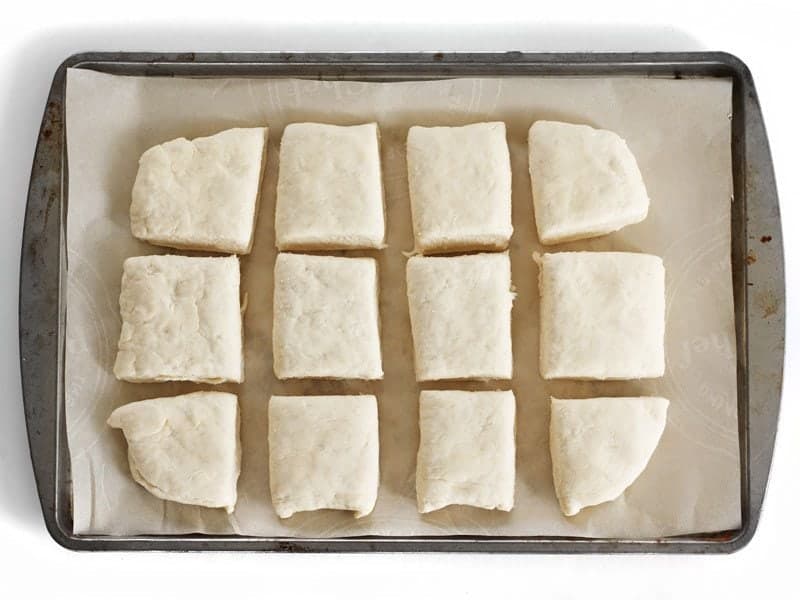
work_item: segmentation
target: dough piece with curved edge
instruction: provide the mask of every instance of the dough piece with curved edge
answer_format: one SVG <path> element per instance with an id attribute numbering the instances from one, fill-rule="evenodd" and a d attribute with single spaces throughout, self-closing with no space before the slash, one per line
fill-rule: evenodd
<path id="1" fill-rule="evenodd" d="M 659 441 L 665 426 L 669 401 L 660 397 L 620 397 L 577 400 L 551 398 L 550 445 L 555 490 L 563 513 L 572 517 L 582 509 L 616 499 L 635 481 L 646 467 Z"/>
<path id="2" fill-rule="evenodd" d="M 120 298 L 122 325 L 114 371 L 118 379 L 134 382 L 169 381 L 188 381 L 218 383 L 226 381 L 241 382 L 244 378 L 239 261 L 237 257 L 190 257 L 175 255 L 150 255 L 129 258 L 124 261 Z"/>
<path id="3" fill-rule="evenodd" d="M 264 127 L 228 129 L 211 136 L 190 140 L 179 138 L 154 146 L 142 154 L 133 188 L 130 211 L 131 229 L 134 236 L 153 244 L 177 248 L 241 254 L 247 254 L 251 250 L 266 156 L 268 129 Z"/>
<path id="4" fill-rule="evenodd" d="M 292 123 L 285 128 L 281 142 L 275 218 L 276 244 L 279 250 L 329 250 L 385 247 L 385 224 L 378 127 L 376 123 L 348 126 L 313 123 Z"/>
<path id="5" fill-rule="evenodd" d="M 356 518 L 364 517 L 372 511 L 376 501 L 379 482 L 379 446 L 377 400 L 374 395 L 350 395 L 346 396 L 272 396 L 269 403 L 269 460 L 271 496 L 274 508 L 280 518 L 288 518 L 297 512 L 330 509 L 353 511 Z"/>
<path id="6" fill-rule="evenodd" d="M 279 253 L 275 262 L 273 324 L 273 366 L 275 374 L 279 379 L 302 378 L 351 379 L 375 380 L 383 378 L 379 328 L 377 262 L 372 258 L 357 258 Z"/>
<path id="7" fill-rule="evenodd" d="M 505 124 L 501 122 L 474 123 L 460 127 L 410 127 L 407 139 L 407 161 L 410 199 L 416 252 L 424 254 L 476 250 L 506 250 L 513 231 L 511 216 L 511 169 Z"/>
<path id="8" fill-rule="evenodd" d="M 511 271 L 508 253 L 485 253 L 471 255 L 440 257 L 412 256 L 407 263 L 407 289 L 414 348 L 416 377 L 419 382 L 447 379 L 511 379 L 512 367 L 511 311 L 514 295 L 511 289 Z"/>
<path id="9" fill-rule="evenodd" d="M 225 509 L 229 513 L 233 512 L 237 499 L 237 482 L 240 471 L 241 452 L 239 437 L 239 415 L 237 395 L 220 392 L 196 392 L 183 395 L 142 400 L 124 405 L 112 412 L 107 421 L 109 426 L 121 429 L 127 441 L 129 465 L 133 479 L 158 498 L 185 504 Z"/>
<path id="10" fill-rule="evenodd" d="M 649 207 L 648 194 L 636 160 L 625 141 L 617 133 L 588 126 L 552 121 L 536 121 L 529 130 L 529 169 L 531 177 L 536 226 L 541 243 L 547 245 L 604 235 L 646 219 Z"/>
<path id="11" fill-rule="evenodd" d="M 510 511 L 514 504 L 515 466 L 515 399 L 512 391 L 471 392 L 467 391 L 421 391 L 420 396 L 420 442 L 418 454 L 416 478 L 418 509 L 420 513 L 431 512 L 453 504 L 467 505 L 487 509 Z"/>
<path id="12" fill-rule="evenodd" d="M 665 272 L 661 257 L 647 254 L 615 252 L 563 252 L 534 255 L 540 270 L 540 372 L 545 379 L 630 379 L 662 377 L 665 370 L 664 347 L 665 317 Z"/>

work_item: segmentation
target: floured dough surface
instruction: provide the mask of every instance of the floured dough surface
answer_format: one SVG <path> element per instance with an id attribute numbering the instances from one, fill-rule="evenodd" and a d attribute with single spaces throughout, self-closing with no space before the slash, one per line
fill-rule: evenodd
<path id="1" fill-rule="evenodd" d="M 418 509 L 420 513 L 431 512 L 452 504 L 468 505 L 486 509 L 511 510 L 514 504 L 515 466 L 515 398 L 511 391 L 476 392 L 460 391 L 421 391 L 420 396 L 420 444 L 418 453 L 416 478 Z"/>
<path id="2" fill-rule="evenodd" d="M 377 398 L 372 395 L 353 395 L 349 396 L 272 396 L 269 403 L 269 454 L 270 486 L 273 505 L 279 517 L 288 518 L 296 512 L 329 509 L 353 511 L 357 518 L 370 514 L 376 502 L 379 482 L 379 448 Z"/>
<path id="3" fill-rule="evenodd" d="M 122 429 L 128 444 L 128 457 L 132 478 L 158 498 L 191 505 L 225 508 L 228 513 L 233 512 L 237 497 L 237 482 L 240 471 L 239 413 L 236 395 L 222 392 L 197 392 L 178 396 L 158 398 L 134 402 L 116 409 L 107 420 L 109 426 Z"/>
<path id="4" fill-rule="evenodd" d="M 211 136 L 190 140 L 179 138 L 150 148 L 141 156 L 132 194 L 130 213 L 132 234 L 138 238 L 161 246 L 241 254 L 249 253 L 252 246 L 262 176 L 266 159 L 267 127 L 230 129 Z"/>
<path id="5" fill-rule="evenodd" d="M 373 258 L 353 258 L 279 253 L 275 265 L 273 317 L 273 337 L 274 373 L 279 378 L 381 379 L 383 375 L 379 332 L 377 264 Z"/>
<path id="6" fill-rule="evenodd" d="M 631 379 L 661 377 L 664 373 L 665 289 L 665 273 L 661 257 L 638 253 L 604 252 L 566 252 L 545 254 L 537 258 L 540 264 L 540 372 L 545 379 Z"/>
<path id="7" fill-rule="evenodd" d="M 416 376 L 418 381 L 450 379 L 510 379 L 512 374 L 511 312 L 513 298 L 509 257 L 507 253 L 485 253 L 460 256 L 436 257 L 413 256 L 407 262 L 407 288 L 414 347 Z"/>
<path id="8" fill-rule="evenodd" d="M 576 515 L 581 509 L 616 499 L 636 480 L 648 464 L 664 430 L 669 402 L 662 397 L 635 397 L 631 398 L 596 398 L 580 400 L 551 399 L 550 444 L 555 489 L 563 513 L 568 516 Z"/>
<path id="9" fill-rule="evenodd" d="M 316 123 L 292 123 L 285 128 L 281 142 L 275 221 L 276 243 L 280 250 L 349 249 L 356 248 L 381 248 L 385 246 L 384 204 L 379 145 L 379 131 L 376 123 L 351 126 L 341 126 Z"/>
<path id="10" fill-rule="evenodd" d="M 511 171 L 505 124 L 501 122 L 489 122 L 457 127 L 410 127 L 407 140 L 407 160 L 410 198 L 416 251 L 422 253 L 448 252 L 507 248 L 513 229 L 511 221 Z"/>
<path id="11" fill-rule="evenodd" d="M 122 323 L 114 372 L 118 379 L 134 382 L 165 381 L 190 381 L 216 383 L 225 381 L 242 382 L 244 377 L 243 360 L 239 262 L 237 257 L 191 257 L 172 255 L 152 255 L 127 258 L 124 263 L 120 299 Z"/>
<path id="12" fill-rule="evenodd" d="M 603 235 L 646 219 L 649 207 L 648 194 L 636 160 L 625 141 L 616 133 L 583 125 L 549 121 L 538 121 L 529 129 L 529 165 L 537 230 L 542 244 L 553 244 Z"/>

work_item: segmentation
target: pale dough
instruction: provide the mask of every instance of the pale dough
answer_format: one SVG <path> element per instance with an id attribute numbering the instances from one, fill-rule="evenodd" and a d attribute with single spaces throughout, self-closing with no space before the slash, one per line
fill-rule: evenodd
<path id="1" fill-rule="evenodd" d="M 353 126 L 341 126 L 316 123 L 293 123 L 285 128 L 281 142 L 275 220 L 276 244 L 280 250 L 348 249 L 357 248 L 381 248 L 385 246 L 384 206 L 379 145 L 379 131 L 376 123 Z"/>
<path id="2" fill-rule="evenodd" d="M 563 513 L 568 516 L 576 515 L 582 508 L 617 499 L 636 480 L 648 464 L 664 430 L 669 402 L 662 397 L 635 397 L 631 398 L 597 398 L 578 400 L 551 399 L 550 444 L 555 489 Z"/>
<path id="3" fill-rule="evenodd" d="M 151 255 L 127 258 L 124 263 L 120 297 L 122 324 L 114 372 L 118 379 L 134 382 L 165 381 L 190 381 L 216 383 L 227 381 L 240 382 L 244 379 L 239 261 L 237 257 L 191 257 L 172 255 Z"/>
<path id="4" fill-rule="evenodd" d="M 156 497 L 184 504 L 225 508 L 228 513 L 233 512 L 237 497 L 237 482 L 240 470 L 239 412 L 236 395 L 222 392 L 197 392 L 178 396 L 151 399 L 131 403 L 116 409 L 106 421 L 112 427 L 122 429 L 128 444 L 128 456 L 131 475 L 135 480 Z"/>
<path id="5" fill-rule="evenodd" d="M 511 391 L 474 392 L 464 391 L 421 391 L 420 396 L 420 444 L 418 453 L 416 478 L 418 509 L 420 513 L 431 512 L 452 504 L 468 505 L 486 509 L 512 510 L 514 503 L 515 469 L 515 398 Z"/>
<path id="6" fill-rule="evenodd" d="M 379 330 L 377 264 L 373 258 L 351 258 L 279 253 L 275 265 L 273 319 L 273 364 L 275 375 L 279 378 L 383 379 Z"/>
<path id="7" fill-rule="evenodd" d="M 513 299 L 510 264 L 508 253 L 485 253 L 462 256 L 434 257 L 413 256 L 407 262 L 407 287 L 415 357 L 417 381 L 451 379 L 510 379 L 512 373 L 511 310 Z"/>
<path id="8" fill-rule="evenodd" d="M 190 140 L 180 138 L 152 147 L 141 156 L 132 194 L 130 214 L 132 232 L 135 237 L 161 246 L 241 254 L 249 253 L 252 245 L 266 154 L 267 127 L 230 129 L 211 136 Z"/>
<path id="9" fill-rule="evenodd" d="M 531 177 L 536 224 L 541 244 L 553 244 L 603 235 L 644 220 L 648 214 L 649 200 L 647 191 L 635 158 L 624 140 L 616 133 L 587 126 L 551 121 L 538 121 L 529 129 L 529 168 Z"/>
<path id="10" fill-rule="evenodd" d="M 513 229 L 511 219 L 511 171 L 505 124 L 501 122 L 489 122 L 457 127 L 410 127 L 407 140 L 407 160 L 410 198 L 416 251 L 423 254 L 428 253 L 476 250 L 501 250 L 507 248 Z"/>
<path id="11" fill-rule="evenodd" d="M 269 403 L 269 463 L 271 496 L 274 508 L 280 518 L 288 518 L 297 512 L 324 509 L 352 510 L 357 518 L 368 515 L 373 509 L 377 498 L 379 482 L 379 446 L 377 400 L 373 395 L 345 396 L 272 396 Z"/>
<path id="12" fill-rule="evenodd" d="M 534 256 L 540 262 L 540 372 L 545 379 L 563 378 L 572 379 L 630 379 L 662 377 L 665 369 L 664 348 L 665 316 L 665 274 L 662 258 L 648 254 L 613 252 L 564 252 Z"/>

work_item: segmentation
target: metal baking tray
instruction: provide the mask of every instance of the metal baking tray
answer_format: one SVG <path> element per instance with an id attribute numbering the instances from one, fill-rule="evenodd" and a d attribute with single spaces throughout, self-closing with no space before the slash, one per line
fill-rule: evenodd
<path id="1" fill-rule="evenodd" d="M 732 55 L 721 53 L 507 53 L 312 53 L 87 53 L 71 56 L 57 68 L 47 101 L 32 169 L 23 238 L 19 300 L 19 336 L 24 403 L 30 448 L 38 491 L 47 529 L 59 544 L 75 550 L 227 550 L 299 552 L 385 552 L 632 553 L 729 553 L 745 547 L 756 531 L 770 469 L 779 410 L 783 368 L 785 317 L 784 265 L 778 200 L 767 136 L 752 76 L 745 64 Z M 70 465 L 65 432 L 64 405 L 65 274 L 67 267 L 65 245 L 68 170 L 65 137 L 65 81 L 67 68 L 90 69 L 107 73 L 155 77 L 291 77 L 376 81 L 429 79 L 468 76 L 628 76 L 680 78 L 719 77 L 733 80 L 732 147 L 734 193 L 731 225 L 737 349 L 738 409 L 742 474 L 741 485 L 742 528 L 736 530 L 666 538 L 633 540 L 542 537 L 445 536 L 441 537 L 363 537 L 310 539 L 200 535 L 114 537 L 72 534 Z"/>

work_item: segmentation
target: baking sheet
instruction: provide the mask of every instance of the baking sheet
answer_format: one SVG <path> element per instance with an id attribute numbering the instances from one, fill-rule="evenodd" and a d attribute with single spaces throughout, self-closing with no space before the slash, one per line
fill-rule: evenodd
<path id="1" fill-rule="evenodd" d="M 65 387 L 67 426 L 72 464 L 75 533 L 121 534 L 206 532 L 272 536 L 419 535 L 558 535 L 638 538 L 737 528 L 740 524 L 740 481 L 736 401 L 735 346 L 730 258 L 730 130 L 731 82 L 726 80 L 512 78 L 400 83 L 325 82 L 306 80 L 177 79 L 123 77 L 70 69 L 67 80 L 67 128 L 69 167 L 67 322 Z M 105 426 L 107 415 L 121 403 L 208 387 L 188 384 L 133 384 L 117 382 L 111 373 L 120 324 L 117 303 L 122 262 L 127 256 L 165 251 L 131 238 L 127 211 L 139 156 L 148 146 L 179 136 L 194 137 L 232 126 L 270 126 L 268 162 L 254 252 L 243 260 L 243 289 L 250 299 L 245 320 L 247 381 L 242 386 L 219 386 L 239 393 L 242 411 L 243 468 L 236 513 L 177 505 L 154 498 L 130 479 L 123 436 Z M 513 313 L 515 376 L 510 385 L 518 401 L 516 508 L 509 514 L 455 506 L 423 517 L 416 513 L 414 482 L 418 385 L 414 381 L 402 252 L 412 247 L 403 144 L 409 125 L 460 124 L 490 119 L 506 121 L 513 168 L 512 276 L 518 294 Z M 613 129 L 625 137 L 638 159 L 653 202 L 647 221 L 594 241 L 565 244 L 556 249 L 638 250 L 662 255 L 667 269 L 667 374 L 663 379 L 634 382 L 543 382 L 538 375 L 538 298 L 532 252 L 542 250 L 536 239 L 527 168 L 526 133 L 531 122 L 546 117 Z M 303 119 L 350 125 L 375 119 L 381 126 L 389 247 L 379 253 L 385 381 L 378 383 L 287 383 L 274 380 L 271 370 L 271 273 L 275 255 L 273 224 L 278 143 L 285 124 Z M 382 483 L 374 514 L 360 520 L 332 511 L 300 514 L 280 522 L 269 504 L 265 410 L 270 393 L 321 393 L 372 392 L 379 396 Z M 565 396 L 661 394 L 672 400 L 667 429 L 646 471 L 620 500 L 583 511 L 569 520 L 561 516 L 553 492 L 547 443 L 548 395 Z M 457 387 L 483 389 L 510 387 L 474 383 Z"/>

